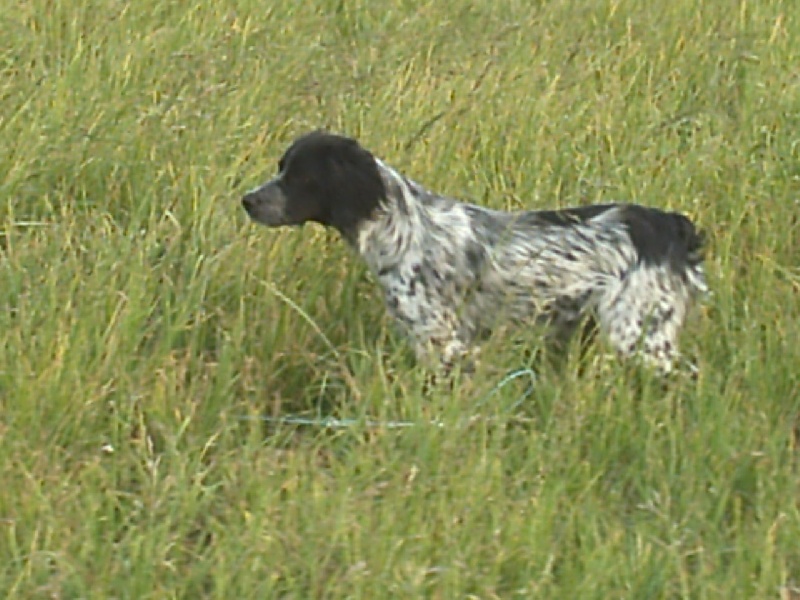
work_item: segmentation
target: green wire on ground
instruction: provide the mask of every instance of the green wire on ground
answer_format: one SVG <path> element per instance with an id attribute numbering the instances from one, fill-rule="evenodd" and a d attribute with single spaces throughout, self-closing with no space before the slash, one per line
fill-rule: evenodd
<path id="1" fill-rule="evenodd" d="M 431 425 L 442 428 L 445 424 L 438 420 L 429 421 L 424 423 L 402 420 L 394 420 L 382 421 L 369 419 L 349 418 L 338 418 L 329 416 L 307 417 L 295 415 L 271 416 L 262 415 L 258 416 L 242 416 L 239 420 L 257 420 L 276 424 L 319 427 L 333 429 L 340 429 L 360 425 L 368 428 L 391 429 L 407 428 L 419 425 Z M 523 393 L 509 406 L 503 411 L 508 413 L 516 409 L 530 396 L 534 389 L 536 380 L 535 372 L 529 368 L 520 368 L 509 373 L 482 398 L 475 404 L 474 409 L 482 407 L 496 394 L 507 385 L 513 381 L 525 376 L 529 377 L 530 383 Z"/>

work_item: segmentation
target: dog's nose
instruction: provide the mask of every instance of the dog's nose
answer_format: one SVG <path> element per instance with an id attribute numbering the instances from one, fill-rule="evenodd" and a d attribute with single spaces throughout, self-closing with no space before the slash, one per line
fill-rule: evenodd
<path id="1" fill-rule="evenodd" d="M 242 204 L 245 209 L 249 211 L 256 205 L 256 198 L 254 193 L 251 192 L 244 195 L 242 199 Z"/>

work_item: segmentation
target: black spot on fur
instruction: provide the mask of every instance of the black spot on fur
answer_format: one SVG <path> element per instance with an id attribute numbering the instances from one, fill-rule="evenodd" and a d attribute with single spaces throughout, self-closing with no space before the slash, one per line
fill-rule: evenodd
<path id="1" fill-rule="evenodd" d="M 588 221 L 617 206 L 616 204 L 600 204 L 575 207 L 559 210 L 550 210 L 538 211 L 527 213 L 529 217 L 540 223 L 551 225 L 562 225 L 567 226 Z"/>
<path id="2" fill-rule="evenodd" d="M 680 214 L 637 205 L 627 205 L 625 209 L 623 221 L 626 225 L 633 244 L 641 261 L 651 264 L 660 264 L 667 263 L 677 270 L 682 271 L 687 264 L 693 266 L 702 262 L 703 237 L 688 218 Z"/>
<path id="3" fill-rule="evenodd" d="M 484 263 L 486 256 L 486 252 L 484 247 L 478 244 L 469 244 L 467 247 L 465 252 L 467 264 L 470 270 L 474 273 L 478 273 L 481 269 Z"/>
<path id="4" fill-rule="evenodd" d="M 693 267 L 703 261 L 703 236 L 689 219 L 683 215 L 638 205 L 600 204 L 550 211 L 533 211 L 523 214 L 521 218 L 532 223 L 566 227 L 587 222 L 614 208 L 622 208 L 622 219 L 628 230 L 631 240 L 639 255 L 640 260 L 649 264 L 660 264 L 667 263 L 681 271 L 688 265 Z"/>
<path id="5" fill-rule="evenodd" d="M 412 269 L 412 276 L 409 283 L 409 295 L 414 296 L 417 290 L 417 286 L 423 283 L 422 266 L 416 263 Z"/>
<path id="6" fill-rule="evenodd" d="M 387 305 L 390 310 L 396 311 L 399 305 L 399 300 L 396 294 L 387 294 Z"/>

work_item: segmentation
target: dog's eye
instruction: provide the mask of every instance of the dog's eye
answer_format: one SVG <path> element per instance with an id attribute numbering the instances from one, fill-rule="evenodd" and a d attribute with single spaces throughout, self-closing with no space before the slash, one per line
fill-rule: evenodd
<path id="1" fill-rule="evenodd" d="M 315 180 L 313 174 L 306 172 L 291 171 L 284 174 L 284 179 L 288 182 L 290 182 L 295 185 L 301 185 L 306 186 L 313 183 Z"/>

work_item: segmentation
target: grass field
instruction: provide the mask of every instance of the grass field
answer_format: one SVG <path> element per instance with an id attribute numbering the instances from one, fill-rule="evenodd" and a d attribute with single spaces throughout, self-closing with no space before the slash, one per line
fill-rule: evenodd
<path id="1" fill-rule="evenodd" d="M 0 596 L 10 598 L 793 598 L 800 573 L 800 17 L 795 2 L 656 0 L 454 1 L 364 0 L 156 2 L 11 0 L 0 8 Z M 559 366 L 528 363 L 537 336 L 492 339 L 477 374 L 431 390 L 385 315 L 380 294 L 362 265 L 335 236 L 312 225 L 301 231 L 271 231 L 248 223 L 239 196 L 268 176 L 291 138 L 320 126 L 359 137 L 377 155 L 432 189 L 499 208 L 546 208 L 625 199 L 687 212 L 708 232 L 711 297 L 687 326 L 682 345 L 702 369 L 698 382 L 678 380 L 668 390 L 629 368 L 602 360 L 602 346 Z M 263 422 L 268 415 L 330 415 L 359 421 L 341 430 Z M 498 387 L 506 372 L 530 366 L 538 371 L 536 389 L 520 404 L 528 382 L 521 378 Z M 369 427 L 363 420 L 416 422 L 408 428 Z"/>

